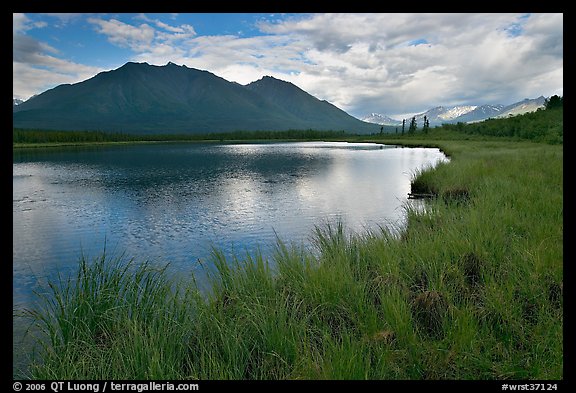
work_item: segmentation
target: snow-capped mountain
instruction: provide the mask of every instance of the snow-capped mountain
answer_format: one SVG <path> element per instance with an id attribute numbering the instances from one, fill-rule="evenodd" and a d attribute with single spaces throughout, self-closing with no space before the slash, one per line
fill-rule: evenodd
<path id="1" fill-rule="evenodd" d="M 448 108 L 446 108 L 444 112 L 438 115 L 438 118 L 443 120 L 447 120 L 449 121 L 466 114 L 476 109 L 478 107 L 476 106 L 472 106 L 468 105 L 466 106 L 456 106 Z"/>
<path id="2" fill-rule="evenodd" d="M 533 112 L 539 109 L 545 107 L 545 101 L 546 99 L 543 95 L 535 99 L 529 99 L 527 98 L 523 100 L 513 104 L 507 106 L 502 109 L 502 113 L 497 116 L 499 117 L 504 117 L 513 116 L 529 112 Z"/>
<path id="3" fill-rule="evenodd" d="M 366 122 L 373 123 L 381 125 L 398 126 L 402 124 L 402 120 L 393 119 L 393 118 L 383 115 L 376 113 L 372 113 L 360 119 Z"/>
<path id="4" fill-rule="evenodd" d="M 448 107 L 440 106 L 432 108 L 425 112 L 415 115 L 416 121 L 420 126 L 423 125 L 425 116 L 432 126 L 450 122 L 454 119 L 464 115 L 476 109 L 478 107 L 476 106 L 465 105 L 467 106 L 454 106 Z M 383 125 L 398 126 L 402 124 L 402 120 L 394 119 L 388 116 L 376 113 L 373 113 L 360 119 L 363 121 Z M 410 119 L 406 119 L 407 124 Z"/>
<path id="5" fill-rule="evenodd" d="M 422 127 L 425 115 L 431 126 L 437 126 L 446 123 L 453 123 L 462 122 L 466 123 L 480 121 L 490 118 L 507 117 L 535 111 L 545 106 L 545 97 L 542 96 L 535 99 L 526 99 L 506 106 L 501 104 L 495 105 L 488 104 L 482 105 L 466 105 L 445 107 L 443 106 L 437 106 L 415 116 L 418 127 Z M 402 124 L 402 119 L 397 120 L 385 115 L 377 113 L 372 113 L 360 119 L 363 121 L 383 125 L 391 125 L 396 126 Z M 411 118 L 407 118 L 406 123 L 407 128 Z"/>
<path id="6" fill-rule="evenodd" d="M 424 117 L 425 115 L 431 126 L 450 122 L 455 119 L 459 117 L 468 113 L 477 107 L 468 105 L 466 106 L 457 106 L 447 107 L 441 106 L 433 108 L 423 113 L 416 115 L 416 120 L 418 124 L 423 125 Z"/>
<path id="7" fill-rule="evenodd" d="M 502 113 L 502 109 L 506 106 L 502 105 L 482 105 L 475 108 L 475 109 L 467 113 L 457 117 L 457 122 L 464 122 L 464 123 L 481 121 L 489 118 L 493 118 L 498 116 Z"/>

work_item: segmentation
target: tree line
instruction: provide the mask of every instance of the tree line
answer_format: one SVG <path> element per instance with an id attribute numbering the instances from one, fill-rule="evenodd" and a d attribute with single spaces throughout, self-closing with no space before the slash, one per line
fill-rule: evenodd
<path id="1" fill-rule="evenodd" d="M 343 131 L 297 130 L 275 131 L 241 131 L 217 133 L 199 134 L 136 134 L 117 132 L 46 130 L 13 128 L 13 144 L 49 143 L 91 143 L 145 141 L 192 141 L 215 140 L 221 141 L 230 140 L 303 140 L 336 139 L 350 135 Z M 406 118 L 402 121 L 401 136 L 424 135 L 438 136 L 441 132 L 455 132 L 461 134 L 510 137 L 550 143 L 563 143 L 563 97 L 555 95 L 545 100 L 545 107 L 534 112 L 510 117 L 489 119 L 475 123 L 467 123 L 445 124 L 431 128 L 428 119 L 425 115 L 420 129 L 414 116 L 407 125 Z M 383 125 L 380 130 L 380 136 L 385 135 Z"/>
<path id="2" fill-rule="evenodd" d="M 545 106 L 536 111 L 505 118 L 493 118 L 474 123 L 459 122 L 454 124 L 445 123 L 433 128 L 433 134 L 437 135 L 445 131 L 473 135 L 484 135 L 508 137 L 551 143 L 563 143 L 563 97 L 555 95 L 545 100 Z M 402 122 L 401 135 L 409 136 L 417 134 L 421 136 L 430 133 L 429 120 L 424 116 L 422 128 L 418 128 L 416 118 L 412 116 L 406 132 L 406 118 Z"/>
<path id="3" fill-rule="evenodd" d="M 294 130 L 278 131 L 243 131 L 201 134 L 133 134 L 117 132 L 89 131 L 40 130 L 36 129 L 25 129 L 13 128 L 13 144 L 52 143 L 91 143 L 145 141 L 170 141 L 237 140 L 256 140 L 260 139 L 273 140 L 284 140 L 338 139 L 347 134 L 343 131 Z"/>
<path id="4" fill-rule="evenodd" d="M 545 101 L 545 107 L 532 112 L 506 118 L 488 119 L 481 122 L 465 124 L 461 123 L 453 124 L 443 124 L 441 128 L 468 134 L 490 135 L 494 136 L 511 137 L 549 143 L 563 143 L 563 98 L 558 96 L 553 96 Z"/>

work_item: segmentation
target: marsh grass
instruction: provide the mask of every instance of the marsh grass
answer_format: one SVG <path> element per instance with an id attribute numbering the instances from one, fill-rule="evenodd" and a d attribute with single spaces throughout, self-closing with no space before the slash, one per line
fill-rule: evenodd
<path id="1" fill-rule="evenodd" d="M 267 258 L 259 254 L 230 258 L 214 249 L 212 260 L 214 268 L 208 275 L 210 291 L 200 290 L 191 277 L 187 285 L 177 286 L 166 276 L 166 268 L 105 255 L 91 262 L 81 259 L 77 276 L 50 284 L 51 292 L 43 297 L 44 306 L 27 314 L 49 337 L 32 367 L 31 379 L 499 379 L 525 379 L 554 380 L 563 378 L 563 216 L 562 147 L 515 142 L 443 141 L 453 160 L 417 174 L 413 180 L 421 190 L 433 191 L 440 197 L 428 200 L 424 209 L 405 208 L 409 224 L 400 237 L 385 228 L 351 234 L 342 221 L 317 227 L 312 236 L 312 250 L 278 241 L 275 252 Z"/>

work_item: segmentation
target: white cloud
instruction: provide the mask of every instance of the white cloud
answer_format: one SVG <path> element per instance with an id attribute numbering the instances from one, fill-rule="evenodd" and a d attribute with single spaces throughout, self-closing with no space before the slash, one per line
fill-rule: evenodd
<path id="1" fill-rule="evenodd" d="M 14 14 L 13 19 L 13 98 L 25 99 L 62 83 L 74 83 L 91 77 L 102 70 L 96 67 L 83 65 L 56 57 L 60 53 L 57 49 L 44 42 L 39 41 L 25 34 L 29 29 L 46 27 L 44 22 L 35 22 L 23 14 Z"/>
<path id="2" fill-rule="evenodd" d="M 288 75 L 292 72 L 302 69 L 302 59 L 298 52 L 303 49 L 298 44 L 282 36 L 269 36 L 242 38 L 231 35 L 221 36 L 200 36 L 180 42 L 178 46 L 170 46 L 166 44 L 155 44 L 147 51 L 134 56 L 135 61 L 147 62 L 151 64 L 165 64 L 169 61 L 179 64 L 184 64 L 190 67 L 204 69 L 223 77 L 228 80 L 244 84 L 251 82 L 265 75 L 281 76 Z"/>
<path id="3" fill-rule="evenodd" d="M 21 13 L 13 13 L 13 33 L 14 35 L 19 34 L 21 34 L 30 29 L 34 27 L 32 22 L 30 20 L 25 14 Z"/>
<path id="4" fill-rule="evenodd" d="M 304 14 L 289 18 L 262 19 L 256 24 L 263 35 L 250 37 L 232 35 L 198 36 L 193 26 L 186 24 L 172 24 L 141 14 L 133 18 L 134 24 L 108 17 L 89 17 L 88 21 L 113 44 L 132 51 L 131 60 L 159 64 L 172 62 L 210 71 L 231 81 L 246 84 L 267 75 L 292 82 L 317 97 L 328 101 L 356 116 L 376 111 L 389 115 L 421 112 L 437 105 L 500 103 L 506 104 L 528 97 L 557 94 L 563 90 L 563 14 L 387 14 L 371 13 L 367 14 Z M 56 64 L 55 58 L 47 55 L 50 46 L 20 38 L 15 57 L 34 56 L 35 62 Z M 34 24 L 23 14 L 14 14 L 14 32 L 22 35 Z"/>
<path id="5" fill-rule="evenodd" d="M 174 37 L 181 38 L 188 38 L 196 35 L 194 27 L 188 24 L 184 24 L 179 26 L 173 26 L 161 21 L 162 20 L 149 18 L 149 17 L 142 13 L 133 18 L 137 20 L 142 20 L 149 23 L 156 25 L 158 27 L 171 33 L 179 33 Z M 177 14 L 172 14 L 171 19 L 175 19 L 177 16 Z M 173 37 L 170 38 L 173 39 Z"/>
<path id="6" fill-rule="evenodd" d="M 148 50 L 154 38 L 155 30 L 147 24 L 141 24 L 138 26 L 134 26 L 114 19 L 106 20 L 99 18 L 88 18 L 88 22 L 96 26 L 98 32 L 107 36 L 109 42 L 116 45 L 136 51 Z"/>
<path id="7" fill-rule="evenodd" d="M 196 34 L 193 27 L 190 25 L 186 24 L 179 26 L 172 26 L 158 20 L 154 23 L 159 27 L 170 32 L 175 33 L 185 34 L 188 36 L 193 36 Z"/>
<path id="8" fill-rule="evenodd" d="M 498 103 L 508 104 L 514 100 L 543 94 L 542 90 L 555 91 L 562 88 L 562 15 L 543 14 L 526 16 L 518 14 L 323 14 L 273 23 L 261 22 L 260 27 L 265 33 L 289 35 L 309 49 L 302 55 L 315 64 L 297 77 L 301 87 L 313 94 L 325 98 L 338 106 L 355 114 L 378 112 L 389 114 L 423 111 L 432 106 L 444 104 L 489 103 L 484 100 L 494 99 Z M 514 25 L 519 28 L 517 37 L 511 34 L 509 28 Z M 410 42 L 427 42 L 413 47 Z M 544 81 L 551 84 L 546 88 Z"/>
<path id="9" fill-rule="evenodd" d="M 25 100 L 32 96 L 61 84 L 70 83 L 75 83 L 89 78 L 103 70 L 93 67 L 85 66 L 49 57 L 39 57 L 37 62 L 33 64 L 13 61 L 13 97 Z"/>

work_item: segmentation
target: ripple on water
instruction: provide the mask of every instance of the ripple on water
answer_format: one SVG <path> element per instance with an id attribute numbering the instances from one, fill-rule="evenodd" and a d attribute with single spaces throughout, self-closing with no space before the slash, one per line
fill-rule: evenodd
<path id="1" fill-rule="evenodd" d="M 209 266 L 213 245 L 229 255 L 259 250 L 271 253 L 278 237 L 287 243 L 306 243 L 315 225 L 342 218 L 356 230 L 363 230 L 363 225 L 400 220 L 404 212 L 399 208 L 409 193 L 410 174 L 421 165 L 435 162 L 443 156 L 438 150 L 380 149 L 380 145 L 329 143 L 275 143 L 262 145 L 154 145 L 81 152 L 70 149 L 55 156 L 37 151 L 29 161 L 13 162 L 13 293 L 17 301 L 24 304 L 32 298 L 32 290 L 58 272 L 75 270 L 81 253 L 95 258 L 106 248 L 108 255 L 116 253 L 161 263 L 170 263 L 170 272 L 202 271 L 202 264 Z"/>

